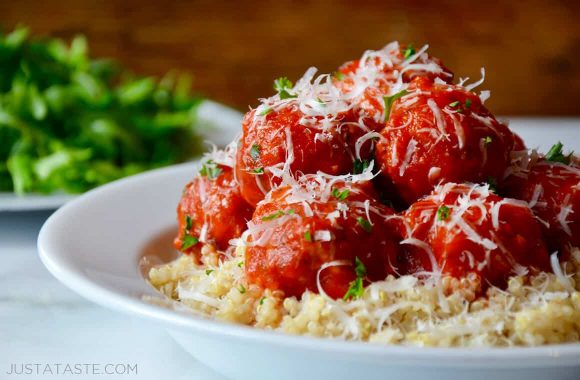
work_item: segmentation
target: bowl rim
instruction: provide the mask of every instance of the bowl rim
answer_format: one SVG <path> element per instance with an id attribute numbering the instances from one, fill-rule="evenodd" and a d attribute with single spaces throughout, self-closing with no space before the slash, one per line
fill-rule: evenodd
<path id="1" fill-rule="evenodd" d="M 522 361 L 526 361 L 526 366 L 577 366 L 580 362 L 580 343 L 573 343 L 527 347 L 476 348 L 454 347 L 447 348 L 373 344 L 366 342 L 346 341 L 337 339 L 296 336 L 277 331 L 268 330 L 210 319 L 190 313 L 181 312 L 147 302 L 139 296 L 129 296 L 106 288 L 93 281 L 74 265 L 74 260 L 67 259 L 75 255 L 64 256 L 59 254 L 60 247 L 57 232 L 63 222 L 71 212 L 83 207 L 87 202 L 118 191 L 126 191 L 147 180 L 152 180 L 156 177 L 180 173 L 184 170 L 190 171 L 198 161 L 153 170 L 118 180 L 92 190 L 67 203 L 48 218 L 40 230 L 37 245 L 40 258 L 50 273 L 66 286 L 85 298 L 104 307 L 157 321 L 167 328 L 185 332 L 242 339 L 254 343 L 262 343 L 290 349 L 299 349 L 307 352 L 318 351 L 352 357 L 363 355 L 368 359 L 395 360 L 399 363 L 411 362 L 415 365 L 444 366 L 472 366 L 476 363 L 487 366 L 494 364 L 499 367 L 522 367 Z M 151 286 L 141 277 L 140 279 L 149 291 Z"/>

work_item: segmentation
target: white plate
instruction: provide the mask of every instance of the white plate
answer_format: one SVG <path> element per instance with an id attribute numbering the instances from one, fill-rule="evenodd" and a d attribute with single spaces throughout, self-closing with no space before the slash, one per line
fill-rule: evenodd
<path id="1" fill-rule="evenodd" d="M 580 344 L 559 345 L 531 348 L 489 349 L 442 349 L 387 346 L 290 336 L 284 334 L 214 321 L 167 309 L 143 301 L 142 296 L 157 296 L 156 292 L 147 284 L 139 268 L 140 257 L 154 252 L 169 258 L 173 251 L 170 244 L 175 224 L 175 208 L 183 186 L 193 175 L 197 165 L 190 163 L 158 170 L 127 178 L 94 190 L 70 202 L 50 217 L 40 232 L 38 243 L 41 259 L 52 274 L 70 288 L 94 302 L 113 309 L 152 319 L 167 327 L 170 333 L 192 356 L 226 376 L 239 379 L 354 379 L 471 379 L 578 379 L 580 372 Z M 580 150 L 580 128 L 548 130 L 517 128 L 526 139 L 546 147 L 559 137 L 571 148 Z M 164 232 L 164 237 L 156 239 L 156 249 L 151 249 L 152 240 Z"/>
<path id="2" fill-rule="evenodd" d="M 224 146 L 233 140 L 239 132 L 242 114 L 231 108 L 212 101 L 205 101 L 198 107 L 198 116 L 197 127 L 205 141 L 210 141 L 219 146 Z M 29 194 L 21 196 L 17 196 L 12 192 L 0 192 L 0 212 L 7 211 L 18 211 L 49 210 L 56 209 L 77 196 L 73 195 L 60 193 L 48 195 L 36 194 Z"/>

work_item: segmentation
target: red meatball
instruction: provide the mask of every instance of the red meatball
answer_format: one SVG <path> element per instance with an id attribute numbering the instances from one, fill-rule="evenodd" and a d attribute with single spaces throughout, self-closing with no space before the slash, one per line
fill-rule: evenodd
<path id="1" fill-rule="evenodd" d="M 232 168 L 222 165 L 218 165 L 211 162 L 205 164 L 199 176 L 186 186 L 177 208 L 179 231 L 174 243 L 175 248 L 185 253 L 199 255 L 202 243 L 212 243 L 220 250 L 227 250 L 229 240 L 240 236 L 246 228 L 246 223 L 252 216 L 253 208 L 244 201 L 240 193 L 238 184 L 235 180 Z"/>
<path id="2" fill-rule="evenodd" d="M 362 118 L 364 124 L 371 130 L 380 130 L 384 125 L 384 109 L 385 103 L 383 97 L 393 95 L 403 89 L 401 84 L 410 82 L 414 77 L 427 77 L 433 79 L 438 78 L 446 82 L 451 82 L 454 74 L 444 66 L 439 59 L 430 56 L 424 52 L 420 54 L 410 46 L 401 46 L 397 43 L 393 43 L 377 51 L 367 51 L 361 59 L 349 62 L 340 67 L 335 77 L 335 83 L 348 98 L 352 98 L 354 105 L 348 119 L 352 121 L 357 121 Z"/>
<path id="3" fill-rule="evenodd" d="M 280 184 L 283 179 L 283 174 L 293 176 L 299 174 L 315 173 L 319 171 L 334 175 L 350 172 L 353 166 L 353 155 L 349 150 L 342 132 L 337 126 L 338 121 L 325 131 L 320 129 L 318 125 L 304 125 L 301 120 L 304 116 L 295 103 L 290 103 L 270 112 L 265 115 L 256 115 L 256 109 L 247 113 L 243 121 L 243 133 L 237 152 L 236 175 L 239 182 L 242 195 L 249 204 L 256 205 L 270 189 Z M 290 172 L 284 170 L 287 164 Z"/>
<path id="4" fill-rule="evenodd" d="M 321 185 L 313 181 L 305 183 L 298 190 L 283 186 L 271 192 L 265 200 L 259 203 L 249 226 L 245 259 L 245 269 L 248 280 L 262 287 L 282 291 L 288 296 L 300 296 L 306 289 L 318 292 L 317 275 L 320 270 L 320 285 L 328 295 L 334 298 L 343 297 L 349 288 L 349 283 L 355 279 L 355 262 L 357 257 L 365 265 L 367 272 L 366 279 L 371 281 L 382 280 L 389 274 L 395 272 L 391 263 L 396 260 L 397 242 L 396 230 L 390 219 L 394 217 L 392 211 L 368 196 L 372 191 L 370 184 L 364 185 L 338 183 Z M 324 264 L 332 262 L 340 265 L 321 269 Z"/>
<path id="5" fill-rule="evenodd" d="M 580 166 L 574 163 L 567 165 L 557 162 L 551 162 L 543 160 L 532 162 L 531 167 L 509 177 L 504 191 L 510 196 L 528 202 L 533 211 L 542 224 L 544 235 L 551 251 L 559 251 L 566 255 L 570 253 L 570 247 L 580 247 Z"/>
<path id="6" fill-rule="evenodd" d="M 413 204 L 404 214 L 407 229 L 406 239 L 401 242 L 407 249 L 404 256 L 405 266 L 402 273 L 411 273 L 436 270 L 435 265 L 443 273 L 459 278 L 465 277 L 470 273 L 474 273 L 480 278 L 482 285 L 487 283 L 498 286 L 503 286 L 511 275 L 524 272 L 524 268 L 549 270 L 549 256 L 543 241 L 539 224 L 525 202 L 501 197 L 489 192 L 488 185 L 455 184 L 449 183 L 437 187 L 432 194 Z"/>
<path id="7" fill-rule="evenodd" d="M 509 164 L 510 154 L 514 148 L 515 138 L 506 126 L 498 122 L 483 105 L 479 97 L 462 87 L 435 83 L 427 78 L 417 78 L 409 85 L 408 94 L 395 101 L 392 107 L 388 123 L 381 133 L 383 137 L 376 145 L 376 158 L 386 182 L 391 183 L 401 198 L 410 203 L 427 194 L 439 183 L 452 182 L 501 182 L 505 171 Z"/>

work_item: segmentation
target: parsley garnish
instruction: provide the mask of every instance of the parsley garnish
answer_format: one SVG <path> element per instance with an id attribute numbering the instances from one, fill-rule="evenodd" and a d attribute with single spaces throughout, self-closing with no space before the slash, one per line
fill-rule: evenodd
<path id="1" fill-rule="evenodd" d="M 253 144 L 250 151 L 250 156 L 255 160 L 257 160 L 259 158 L 260 154 L 260 146 L 257 144 Z"/>
<path id="2" fill-rule="evenodd" d="M 364 287 L 363 280 L 367 273 L 366 268 L 360 259 L 359 260 L 357 256 L 355 259 L 355 273 L 357 277 L 354 281 L 351 282 L 347 291 L 343 297 L 343 300 L 348 301 L 346 300 L 360 298 L 364 293 Z"/>
<path id="3" fill-rule="evenodd" d="M 304 233 L 304 237 L 305 241 L 310 242 L 312 242 L 312 236 L 310 230 L 308 230 Z"/>
<path id="4" fill-rule="evenodd" d="M 211 269 L 206 269 L 205 272 L 206 275 L 208 276 L 215 270 Z"/>
<path id="5" fill-rule="evenodd" d="M 259 300 L 259 305 L 263 305 L 264 300 L 265 302 L 266 297 L 261 297 L 260 302 Z"/>
<path id="6" fill-rule="evenodd" d="M 559 143 L 554 144 L 548 152 L 545 157 L 547 161 L 563 163 L 564 164 L 569 164 L 573 153 L 572 152 L 568 155 L 566 157 L 563 153 L 563 145 L 561 142 L 557 142 Z"/>
<path id="7" fill-rule="evenodd" d="M 460 102 L 459 101 L 455 101 L 451 103 L 450 102 L 449 107 L 454 108 L 458 106 L 459 106 Z"/>
<path id="8" fill-rule="evenodd" d="M 467 99 L 465 102 L 465 107 L 466 109 L 470 108 L 472 104 L 472 100 L 471 99 Z"/>
<path id="9" fill-rule="evenodd" d="M 246 291 L 246 289 L 244 285 L 240 284 L 239 288 L 238 289 L 241 294 L 244 294 Z"/>
<path id="10" fill-rule="evenodd" d="M 245 262 L 241 261 L 236 265 L 240 268 L 243 268 L 241 267 L 245 264 L 243 263 Z"/>
<path id="11" fill-rule="evenodd" d="M 203 164 L 201 169 L 199 170 L 200 175 L 205 176 L 212 180 L 216 178 L 221 174 L 222 170 L 213 160 L 208 160 L 207 162 Z"/>
<path id="12" fill-rule="evenodd" d="M 497 192 L 497 182 L 495 178 L 491 176 L 488 176 L 486 181 L 489 186 L 489 188 L 493 193 Z"/>
<path id="13" fill-rule="evenodd" d="M 367 160 L 363 160 L 355 159 L 354 163 L 353 164 L 353 174 L 360 174 L 369 167 L 370 162 Z"/>
<path id="14" fill-rule="evenodd" d="M 284 214 L 289 215 L 295 214 L 295 210 L 291 209 L 290 209 L 285 212 L 280 210 L 275 213 L 265 216 L 261 218 L 264 221 L 268 221 L 276 219 L 284 215 Z"/>
<path id="15" fill-rule="evenodd" d="M 333 77 L 338 80 L 341 81 L 346 77 L 345 74 L 339 71 L 337 71 L 333 73 Z"/>
<path id="16" fill-rule="evenodd" d="M 345 200 L 349 195 L 350 191 L 347 189 L 345 189 L 341 191 L 337 188 L 333 188 L 332 191 L 332 195 L 336 198 L 340 200 Z"/>
<path id="17" fill-rule="evenodd" d="M 450 210 L 450 208 L 444 205 L 441 205 L 437 211 L 437 219 L 441 221 L 447 220 L 449 216 Z"/>
<path id="18" fill-rule="evenodd" d="M 274 81 L 274 88 L 278 93 L 281 99 L 297 98 L 295 97 L 298 97 L 294 94 L 290 93 L 290 91 L 293 87 L 293 83 L 286 77 L 282 77 L 277 79 Z"/>
<path id="19" fill-rule="evenodd" d="M 416 51 L 413 46 L 412 44 L 409 44 L 407 48 L 405 49 L 403 55 L 405 60 L 409 58 L 416 53 Z"/>
<path id="20" fill-rule="evenodd" d="M 385 120 L 383 121 L 387 122 L 389 120 L 392 104 L 393 106 L 393 102 L 409 93 L 407 90 L 401 90 L 401 91 L 391 96 L 383 96 L 383 100 L 385 105 Z"/>
<path id="21" fill-rule="evenodd" d="M 185 230 L 186 232 L 192 229 L 193 222 L 192 218 L 188 215 L 186 215 L 185 218 L 186 223 Z"/>
<path id="22" fill-rule="evenodd" d="M 484 145 L 486 146 L 490 144 L 491 144 L 492 140 L 492 137 L 490 136 L 486 136 L 483 140 Z"/>
<path id="23" fill-rule="evenodd" d="M 250 171 L 251 173 L 261 175 L 259 174 L 264 174 L 264 168 L 260 167 L 259 168 L 255 168 Z"/>
<path id="24" fill-rule="evenodd" d="M 185 235 L 181 246 L 181 250 L 183 251 L 188 249 L 197 244 L 198 244 L 199 240 L 197 237 L 189 235 Z"/>
<path id="25" fill-rule="evenodd" d="M 370 221 L 362 217 L 358 217 L 357 220 L 357 222 L 361 227 L 364 230 L 369 233 L 372 231 L 372 225 Z"/>
<path id="26" fill-rule="evenodd" d="M 272 108 L 268 107 L 258 115 L 263 116 L 264 116 L 272 112 L 273 110 Z"/>

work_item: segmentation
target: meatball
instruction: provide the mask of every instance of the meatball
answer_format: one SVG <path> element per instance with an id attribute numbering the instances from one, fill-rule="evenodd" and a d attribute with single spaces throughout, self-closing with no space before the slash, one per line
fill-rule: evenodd
<path id="1" fill-rule="evenodd" d="M 348 130 L 342 131 L 335 120 L 330 127 L 322 129 L 322 125 L 302 125 L 303 114 L 296 103 L 289 103 L 281 106 L 276 110 L 271 110 L 265 115 L 257 115 L 255 110 L 250 111 L 243 119 L 243 132 L 238 148 L 236 162 L 236 175 L 240 185 L 241 194 L 249 204 L 256 205 L 270 189 L 279 185 L 283 182 L 285 176 L 322 172 L 334 175 L 348 173 L 353 169 L 353 156 L 346 141 L 347 137 L 341 132 L 349 133 Z"/>
<path id="2" fill-rule="evenodd" d="M 572 247 L 580 247 L 580 166 L 575 163 L 569 165 L 559 162 L 551 162 L 543 159 L 536 162 L 532 161 L 529 168 L 518 175 L 512 175 L 507 179 L 504 191 L 510 196 L 528 202 L 533 211 L 542 224 L 544 235 L 551 251 L 558 251 L 565 255 L 569 254 Z"/>
<path id="3" fill-rule="evenodd" d="M 510 160 L 510 154 L 514 147 L 516 139 L 507 126 L 499 123 L 483 105 L 478 96 L 462 87 L 432 82 L 429 78 L 417 78 L 410 84 L 407 94 L 394 101 L 386 127 L 381 132 L 382 137 L 376 147 L 376 159 L 379 164 L 385 182 L 391 184 L 401 198 L 409 204 L 429 193 L 438 183 L 453 182 L 487 182 L 495 184 L 500 183 Z"/>
<path id="4" fill-rule="evenodd" d="M 226 250 L 229 245 L 229 240 L 240 236 L 246 228 L 246 223 L 252 216 L 253 208 L 245 202 L 240 193 L 238 185 L 234 178 L 233 169 L 227 166 L 217 164 L 210 160 L 204 164 L 198 176 L 191 182 L 185 188 L 177 208 L 177 217 L 179 226 L 178 235 L 174 241 L 174 246 L 182 252 L 199 256 L 202 243 L 212 243 L 218 250 Z"/>
<path id="5" fill-rule="evenodd" d="M 393 211 L 368 196 L 373 193 L 369 182 L 364 185 L 340 182 L 321 184 L 315 180 L 303 183 L 298 189 L 284 186 L 272 191 L 266 199 L 258 204 L 246 233 L 245 271 L 249 281 L 265 288 L 283 291 L 286 296 L 300 296 L 306 290 L 318 292 L 317 278 L 325 293 L 334 298 L 344 297 L 355 276 L 356 264 L 359 260 L 366 268 L 366 279 L 371 281 L 382 280 L 389 274 L 395 273 L 395 268 L 390 264 L 396 260 L 398 245 L 397 231 L 392 221 Z"/>
<path id="6" fill-rule="evenodd" d="M 490 192 L 487 185 L 457 184 L 450 183 L 436 187 L 432 194 L 413 204 L 403 215 L 407 231 L 402 244 L 407 248 L 402 257 L 402 273 L 414 273 L 424 271 L 439 271 L 457 278 L 467 277 L 471 273 L 477 275 L 482 285 L 488 284 L 503 287 L 510 276 L 528 270 L 549 270 L 549 256 L 542 238 L 539 224 L 525 202 L 501 197 Z"/>
<path id="7" fill-rule="evenodd" d="M 379 130 L 384 127 L 385 119 L 385 97 L 391 96 L 402 90 L 402 85 L 417 77 L 427 77 L 433 79 L 437 78 L 448 83 L 453 79 L 453 73 L 444 66 L 439 59 L 432 57 L 425 52 L 419 52 L 410 45 L 401 46 L 397 43 L 392 43 L 377 51 L 367 51 L 361 59 L 349 62 L 340 67 L 335 75 L 335 85 L 344 93 L 346 98 L 352 98 L 353 106 L 348 119 L 354 122 L 362 120 L 365 126 L 371 130 Z"/>

